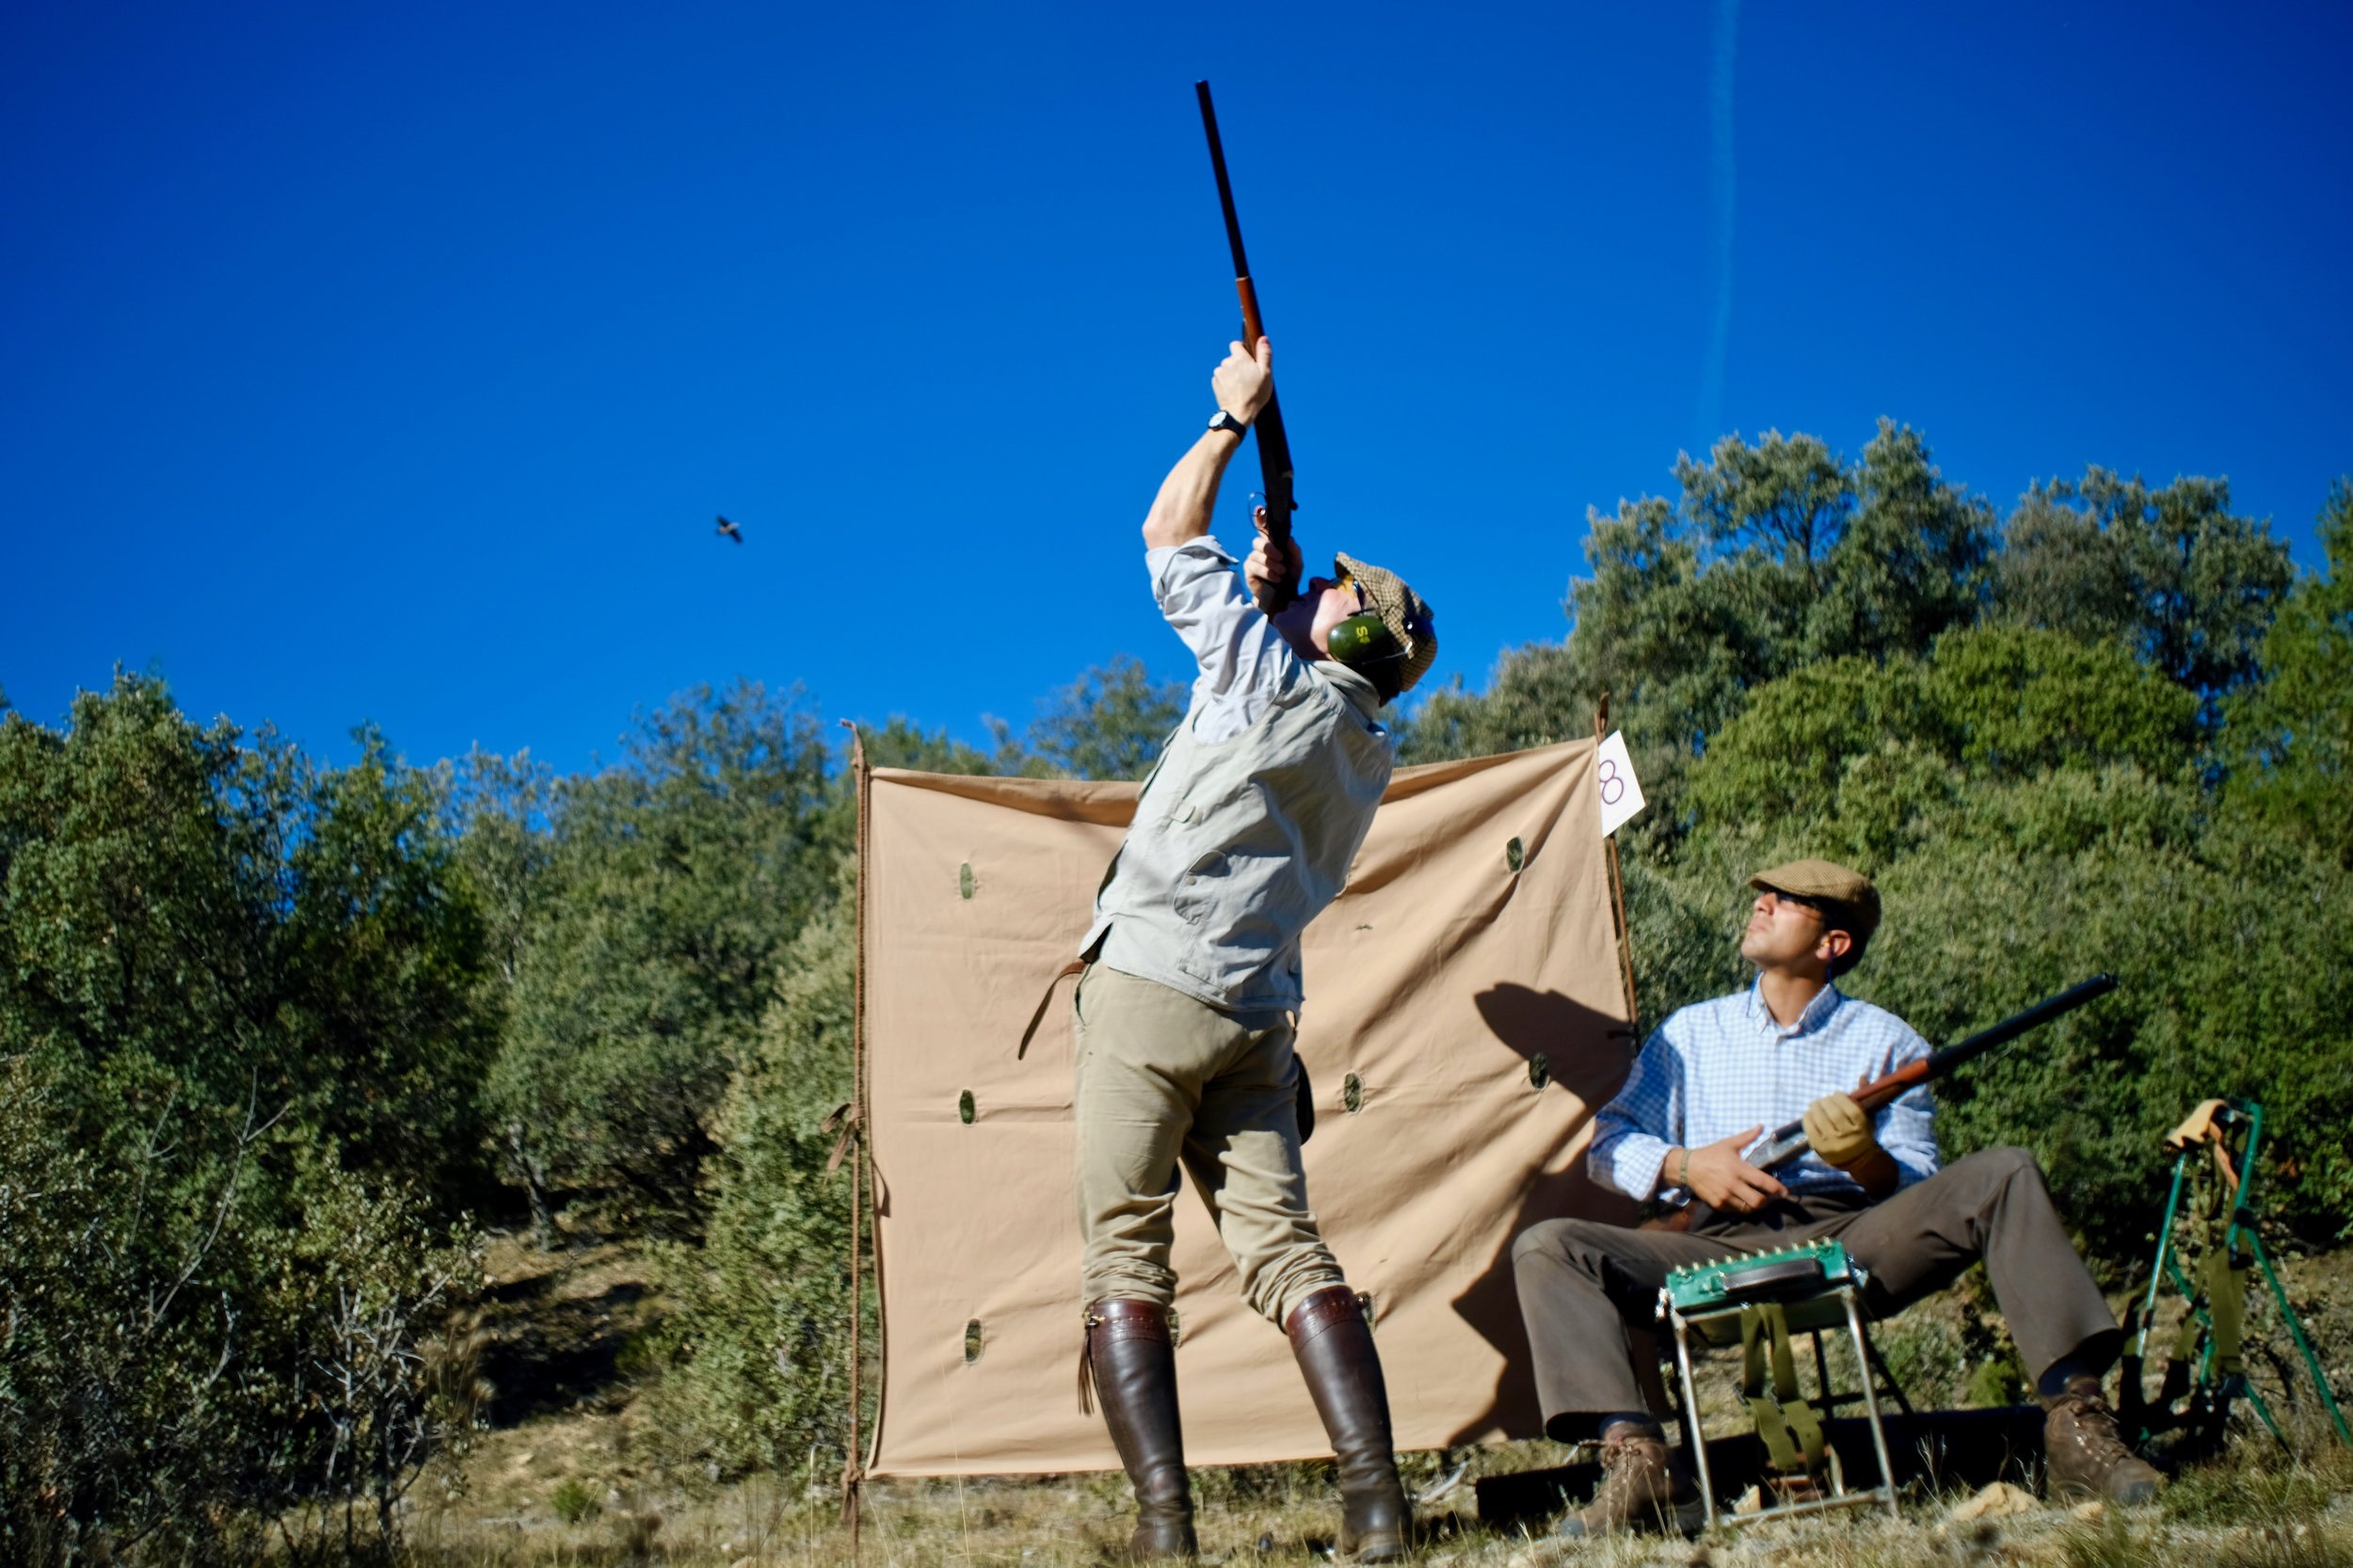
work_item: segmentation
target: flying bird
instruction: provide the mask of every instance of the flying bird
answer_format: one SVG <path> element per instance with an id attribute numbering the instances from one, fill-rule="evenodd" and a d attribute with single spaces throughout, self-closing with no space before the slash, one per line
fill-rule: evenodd
<path id="1" fill-rule="evenodd" d="M 739 546 L 743 543 L 743 537 L 738 525 L 730 520 L 723 515 L 718 515 L 716 519 L 717 526 L 714 532 L 730 539 Z"/>

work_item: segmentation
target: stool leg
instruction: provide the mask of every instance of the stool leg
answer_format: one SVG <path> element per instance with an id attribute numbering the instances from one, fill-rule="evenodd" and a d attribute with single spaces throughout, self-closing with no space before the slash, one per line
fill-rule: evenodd
<path id="1" fill-rule="evenodd" d="M 1704 1503 L 1706 1528 L 1714 1529 L 1718 1524 L 1717 1500 L 1708 1461 L 1692 1369 L 1687 1323 L 1679 1312 L 1672 1315 L 1685 1410 L 1689 1413 L 1689 1427 Z"/>
<path id="2" fill-rule="evenodd" d="M 1856 1293 L 1849 1288 L 1842 1294 L 1862 1375 L 1865 1410 L 1881 1471 L 1881 1486 L 1892 1519 L 1900 1520 L 1890 1454 L 1884 1436 L 1873 1381 L 1870 1374 L 1870 1358 Z"/>

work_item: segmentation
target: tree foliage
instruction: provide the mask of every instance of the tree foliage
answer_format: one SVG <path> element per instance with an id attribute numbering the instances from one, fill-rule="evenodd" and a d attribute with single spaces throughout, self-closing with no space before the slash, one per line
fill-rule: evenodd
<path id="1" fill-rule="evenodd" d="M 495 1021 L 474 1005 L 484 963 L 480 915 L 437 826 L 435 792 L 363 731 L 361 760 L 346 770 L 322 770 L 266 733 L 248 741 L 224 721 L 200 730 L 154 681 L 125 675 L 105 694 L 84 694 L 63 733 L 12 715 L 0 725 L 0 1053 L 24 1052 L 49 1075 L 92 1147 L 117 1124 L 141 1124 L 168 1102 L 225 1127 L 257 1102 L 336 1144 L 347 1167 L 409 1178 L 455 1203 L 476 1167 L 476 1091 L 496 1039 Z"/>
<path id="2" fill-rule="evenodd" d="M 2310 843 L 2349 871 L 2353 866 L 2353 703 L 2346 695 L 2353 692 L 2353 479 L 2340 478 L 2332 487 L 2317 528 L 2327 563 L 2324 574 L 2297 582 L 2265 637 L 2260 663 L 2262 678 L 2233 698 L 2229 711 L 2229 751 L 2234 764 L 2231 788 L 2238 805 L 2276 830 Z"/>
<path id="3" fill-rule="evenodd" d="M 2158 489 L 2093 466 L 2080 482 L 2036 484 L 2008 523 L 1997 596 L 2004 614 L 2025 624 L 2066 632 L 2082 638 L 2118 638 L 2149 664 L 2212 703 L 2254 677 L 2265 632 L 2294 574 L 2287 550 L 2263 523 L 2232 514 L 2226 480 L 2185 477 Z"/>
<path id="4" fill-rule="evenodd" d="M 2348 1192 L 2337 1128 L 2353 1111 L 2345 1062 L 2342 942 L 2353 839 L 2342 803 L 2353 674 L 2353 607 L 2342 565 L 2353 545 L 2353 485 L 2334 488 L 2321 525 L 2330 570 L 2293 585 L 2285 551 L 2264 525 L 2232 513 L 2224 481 L 2190 478 L 2158 488 L 2093 466 L 2080 482 L 2035 485 L 1998 531 L 1986 506 L 1939 477 L 1916 434 L 1885 424 L 1857 464 L 1806 436 L 1721 442 L 1706 463 L 1680 462 L 1677 499 L 1644 498 L 1591 519 L 1590 578 L 1572 586 L 1568 638 L 1507 654 L 1486 691 L 1441 690 L 1419 706 L 1407 743 L 1416 760 L 1589 735 L 1601 693 L 1628 738 L 1652 807 L 1622 835 L 1633 960 L 1646 1017 L 1743 983 L 1734 946 L 1750 872 L 1793 855 L 1833 855 L 1875 872 L 1889 899 L 1889 922 L 1849 984 L 1904 1013 L 1932 1037 L 1958 1035 L 2103 968 L 2124 981 L 2117 997 L 1945 1089 L 1944 1135 L 1953 1150 L 2020 1141 L 2042 1153 L 2067 1207 L 2109 1249 L 2137 1243 L 2161 1131 L 2197 1098 L 2233 1093 L 2265 1101 L 2283 1140 L 2276 1200 L 2317 1236 L 2345 1228 Z"/>
<path id="5" fill-rule="evenodd" d="M 1684 457 L 1674 468 L 1681 495 L 1621 503 L 1614 515 L 1589 512 L 1591 578 L 1573 584 L 1567 606 L 1574 626 L 1564 647 L 1522 648 L 1506 659 L 1488 695 L 1438 692 L 1417 712 L 1407 755 L 1415 760 L 1590 735 L 1595 701 L 1607 691 L 1649 792 L 1667 805 L 1641 832 L 1674 831 L 1678 784 L 1753 688 L 1816 660 L 1915 651 L 1945 630 L 1973 623 L 1984 600 L 1995 530 L 1990 508 L 1943 478 L 1918 433 L 1883 421 L 1858 463 L 1839 459 L 1817 438 L 1768 433 L 1753 444 L 1726 437 L 1704 463 Z"/>
<path id="6" fill-rule="evenodd" d="M 664 1271 L 680 1304 L 658 1348 L 668 1367 L 660 1398 L 694 1458 L 715 1460 L 728 1469 L 797 1469 L 816 1455 L 836 1467 L 845 1451 L 847 1381 L 843 1352 L 850 1314 L 848 1172 L 828 1168 L 836 1134 L 831 1112 L 850 1098 L 853 962 L 852 902 L 847 887 L 827 914 L 805 926 L 778 972 L 776 993 L 730 1084 L 720 1123 L 724 1153 L 715 1164 L 711 1222 L 702 1246 L 670 1248 Z M 842 861 L 844 884 L 855 878 L 855 862 Z"/>
<path id="7" fill-rule="evenodd" d="M 527 1186 L 543 1214 L 555 1192 L 584 1192 L 606 1200 L 618 1222 L 695 1223 L 701 1166 L 715 1147 L 712 1122 L 740 1048 L 766 1003 L 776 958 L 826 895 L 828 862 L 844 825 L 828 794 L 826 744 L 799 698 L 745 682 L 722 693 L 700 688 L 641 718 L 616 767 L 558 782 L 547 798 L 548 838 L 527 905 L 518 913 L 508 1029 L 488 1083 L 488 1102 L 512 1173 Z M 514 808 L 475 822 L 491 840 L 473 856 L 476 864 L 513 864 Z"/>
<path id="8" fill-rule="evenodd" d="M 1181 681 L 1153 682 L 1140 659 L 1117 655 L 1104 665 L 1094 667 L 1046 702 L 1027 731 L 1028 754 L 1034 766 L 1026 767 L 1017 753 L 1001 758 L 1007 772 L 1030 771 L 1085 779 L 1139 779 L 1149 772 L 1168 736 L 1186 709 L 1189 693 Z"/>
<path id="9" fill-rule="evenodd" d="M 272 738 L 188 723 L 156 681 L 121 676 L 108 692 L 82 696 L 63 731 L 10 715 L 0 728 L 0 1557 L 37 1564 L 97 1558 L 145 1543 L 161 1557 L 203 1561 L 245 1559 L 275 1518 L 287 1554 L 386 1555 L 397 1543 L 394 1505 L 430 1449 L 464 1430 L 426 1367 L 426 1345 L 468 1266 L 466 1236 L 447 1224 L 479 1169 L 477 1095 L 497 1021 L 480 1008 L 483 926 L 436 822 L 435 792 L 367 733 L 352 768 L 322 770 Z"/>

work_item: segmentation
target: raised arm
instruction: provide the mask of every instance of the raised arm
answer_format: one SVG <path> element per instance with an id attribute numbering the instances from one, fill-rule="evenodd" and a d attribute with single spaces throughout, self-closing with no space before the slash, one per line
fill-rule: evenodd
<path id="1" fill-rule="evenodd" d="M 1142 530 L 1148 548 L 1181 544 L 1208 534 L 1223 472 L 1242 442 L 1240 430 L 1211 428 L 1206 431 L 1163 479 Z M 1237 341 L 1212 374 L 1212 391 L 1219 409 L 1246 426 L 1272 397 L 1271 344 L 1261 337 L 1253 355 Z"/>

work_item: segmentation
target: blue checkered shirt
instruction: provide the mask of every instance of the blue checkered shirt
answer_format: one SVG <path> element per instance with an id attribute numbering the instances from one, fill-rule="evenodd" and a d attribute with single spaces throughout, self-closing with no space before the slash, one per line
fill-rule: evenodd
<path id="1" fill-rule="evenodd" d="M 1659 1188 L 1668 1149 L 1703 1146 L 1763 1124 L 1766 1136 L 1799 1118 L 1816 1098 L 1881 1077 L 1931 1052 L 1918 1033 L 1890 1013 L 1825 985 L 1790 1027 L 1778 1025 L 1764 1003 L 1759 982 L 1747 990 L 1680 1009 L 1651 1033 L 1619 1094 L 1596 1115 L 1587 1167 L 1595 1182 L 1641 1200 Z M 1923 1180 L 1939 1169 L 1929 1093 L 1923 1083 L 1876 1112 L 1873 1132 L 1897 1167 L 1900 1187 Z M 1809 1152 L 1774 1173 L 1792 1192 L 1861 1190 L 1851 1177 Z M 1672 1204 L 1686 1200 L 1679 1188 L 1657 1192 Z"/>

